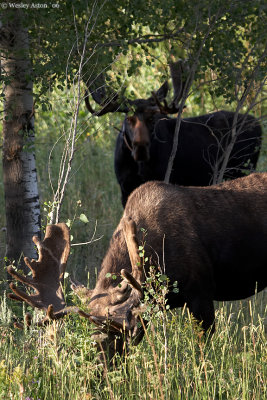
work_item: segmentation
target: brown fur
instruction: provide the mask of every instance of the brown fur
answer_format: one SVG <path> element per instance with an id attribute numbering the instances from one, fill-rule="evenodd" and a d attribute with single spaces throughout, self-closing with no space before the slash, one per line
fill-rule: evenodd
<path id="1" fill-rule="evenodd" d="M 213 300 L 232 300 L 245 298 L 255 293 L 256 285 L 259 292 L 266 286 L 267 276 L 266 271 L 267 263 L 267 173 L 257 173 L 232 181 L 228 181 L 220 185 L 202 188 L 194 187 L 182 187 L 164 184 L 163 182 L 149 182 L 136 189 L 129 198 L 122 218 L 129 217 L 136 223 L 140 241 L 143 234 L 139 229 L 143 228 L 147 230 L 145 251 L 152 261 L 166 267 L 166 273 L 172 283 L 178 280 L 179 294 L 169 293 L 169 302 L 172 307 L 182 306 L 186 302 L 194 316 L 203 323 L 204 329 L 208 329 L 214 322 Z M 130 262 L 122 230 L 122 219 L 111 240 L 109 249 L 104 259 L 97 284 L 94 290 L 91 305 L 92 315 L 96 309 L 98 315 L 105 315 L 107 308 L 111 309 L 109 292 L 118 282 L 105 277 L 107 272 L 120 272 L 122 268 L 130 270 Z M 113 315 L 122 312 L 113 307 Z"/>

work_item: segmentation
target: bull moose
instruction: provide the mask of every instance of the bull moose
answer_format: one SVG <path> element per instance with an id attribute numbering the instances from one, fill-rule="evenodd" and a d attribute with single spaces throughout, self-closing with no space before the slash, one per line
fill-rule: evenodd
<path id="1" fill-rule="evenodd" d="M 116 141 L 114 162 L 116 178 L 120 186 L 123 208 L 125 205 L 129 194 L 142 183 L 153 180 L 164 180 L 169 158 L 171 153 L 176 122 L 176 118 L 169 118 L 168 115 L 177 113 L 180 107 L 179 103 L 183 88 L 183 80 L 181 74 L 181 63 L 177 62 L 170 64 L 171 73 L 174 90 L 174 98 L 171 104 L 167 104 L 166 98 L 169 88 L 167 80 L 157 92 L 152 92 L 152 96 L 146 99 L 127 100 L 123 98 L 120 103 L 116 95 L 112 100 L 107 96 L 102 82 L 100 89 L 89 91 L 93 98 L 103 108 L 97 113 L 90 104 L 88 92 L 85 98 L 86 106 L 91 113 L 100 116 L 110 112 L 122 112 L 128 115 L 125 119 Z M 222 167 L 227 147 L 235 135 L 236 138 L 224 174 L 224 179 L 233 179 L 244 176 L 255 170 L 260 151 L 262 131 L 259 122 L 252 116 L 240 113 L 236 122 L 234 118 L 235 112 L 219 111 L 208 114 L 182 119 L 179 133 L 179 143 L 170 178 L 171 183 L 187 186 L 207 186 L 215 182 Z M 232 135 L 235 129 L 236 134 Z"/>
<path id="2" fill-rule="evenodd" d="M 248 176 L 207 187 L 182 187 L 156 181 L 145 183 L 134 191 L 130 196 L 119 224 L 113 235 L 107 252 L 102 263 L 95 288 L 91 291 L 79 284 L 74 284 L 73 289 L 78 293 L 83 293 L 88 311 L 84 312 L 75 308 L 66 306 L 61 286 L 70 248 L 68 227 L 63 223 L 47 226 L 45 239 L 41 243 L 37 237 L 33 238 L 39 253 L 38 261 L 25 258 L 25 262 L 32 271 L 32 278 L 18 274 L 11 266 L 7 271 L 17 280 L 33 288 L 36 292 L 30 295 L 25 293 L 13 283 L 9 284 L 13 292 L 9 294 L 10 298 L 27 302 L 34 307 L 47 310 L 47 314 L 42 324 L 51 319 L 58 319 L 70 312 L 74 311 L 96 324 L 102 332 L 108 332 L 101 347 L 112 349 L 110 355 L 114 354 L 114 337 L 119 338 L 116 349 L 121 352 L 125 340 L 130 337 L 137 343 L 142 339 L 143 329 L 138 323 L 140 304 L 143 298 L 143 285 L 149 264 L 164 266 L 171 286 L 177 281 L 179 292 L 169 291 L 167 300 L 171 308 L 180 307 L 186 303 L 193 316 L 201 323 L 204 330 L 214 330 L 214 300 L 233 300 L 242 299 L 264 289 L 267 283 L 267 222 L 266 218 L 267 198 L 267 173 L 255 173 Z M 138 250 L 146 230 L 145 245 L 145 256 Z M 109 277 L 115 273 L 119 279 L 114 280 Z"/>

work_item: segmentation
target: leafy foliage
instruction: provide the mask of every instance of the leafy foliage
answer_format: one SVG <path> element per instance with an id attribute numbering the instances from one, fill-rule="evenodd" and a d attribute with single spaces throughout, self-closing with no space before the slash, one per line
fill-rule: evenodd
<path id="1" fill-rule="evenodd" d="M 170 59 L 180 57 L 187 60 L 188 66 L 198 63 L 195 78 L 198 83 L 207 79 L 207 71 L 213 74 L 213 84 L 203 88 L 217 96 L 223 96 L 228 102 L 236 100 L 235 88 L 241 88 L 251 80 L 251 74 L 257 68 L 252 80 L 260 82 L 264 77 L 266 66 L 266 6 L 264 0 L 256 0 L 234 1 L 202 0 L 195 2 L 164 0 L 151 1 L 127 0 L 122 4 L 120 0 L 92 1 L 74 1 L 62 1 L 59 8 L 29 9 L 24 14 L 24 21 L 30 32 L 34 82 L 39 84 L 35 88 L 37 99 L 37 104 L 43 101 L 38 96 L 56 88 L 60 89 L 67 84 L 69 87 L 77 71 L 85 34 L 89 35 L 86 50 L 86 59 L 83 70 L 83 79 L 91 81 L 102 71 L 108 72 L 114 70 L 114 65 L 118 63 L 115 76 L 109 75 L 112 81 L 117 81 L 116 86 L 120 87 L 128 83 L 127 78 L 136 74 L 144 62 L 150 66 L 157 58 L 162 65 L 161 70 L 166 74 L 166 65 Z M 12 10 L 7 10 L 6 16 L 12 19 Z M 121 68 L 124 62 L 126 68 Z"/>

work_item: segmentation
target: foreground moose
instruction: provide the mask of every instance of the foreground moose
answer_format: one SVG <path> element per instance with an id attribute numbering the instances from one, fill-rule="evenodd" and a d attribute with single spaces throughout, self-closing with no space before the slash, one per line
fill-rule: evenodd
<path id="1" fill-rule="evenodd" d="M 164 180 L 173 143 L 176 120 L 166 115 L 178 113 L 183 88 L 181 64 L 179 62 L 170 64 L 174 93 L 173 103 L 168 107 L 166 100 L 168 85 L 167 80 L 159 90 L 147 99 L 125 100 L 119 103 L 116 96 L 111 100 L 107 97 L 103 81 L 100 89 L 90 92 L 93 98 L 103 108 L 96 113 L 90 104 L 88 94 L 85 99 L 88 110 L 98 116 L 111 112 L 133 113 L 133 115 L 125 118 L 122 128 L 117 138 L 115 152 L 115 173 L 121 189 L 122 203 L 124 207 L 130 193 L 143 183 L 152 180 Z M 232 139 L 233 131 L 236 138 L 224 174 L 224 179 L 233 179 L 244 176 L 255 170 L 260 151 L 262 130 L 259 123 L 253 116 L 240 114 L 234 123 L 234 112 L 220 111 L 209 114 L 190 118 L 184 118 L 181 122 L 179 134 L 179 143 L 170 178 L 171 183 L 187 186 L 207 186 L 217 182 L 218 175 L 222 167 L 227 148 Z"/>
<path id="2" fill-rule="evenodd" d="M 9 284 L 13 292 L 8 297 L 18 300 L 22 300 L 35 307 L 48 310 L 42 325 L 49 319 L 57 319 L 73 311 L 95 323 L 102 332 L 107 332 L 107 337 L 102 344 L 102 348 L 109 349 L 111 357 L 114 353 L 115 336 L 119 338 L 116 343 L 116 351 L 122 352 L 124 341 L 131 337 L 137 344 L 141 339 L 144 331 L 138 322 L 140 304 L 143 298 L 143 284 L 148 266 L 144 262 L 138 247 L 142 243 L 143 229 L 147 232 L 145 239 L 145 255 L 153 265 L 165 265 L 165 272 L 170 281 L 170 290 L 173 282 L 178 281 L 179 292 L 168 291 L 168 302 L 171 308 L 180 307 L 186 303 L 194 317 L 201 323 L 204 330 L 214 330 L 214 311 L 213 300 L 233 300 L 242 299 L 264 289 L 267 283 L 267 222 L 266 218 L 267 202 L 267 173 L 257 173 L 218 185 L 203 188 L 199 187 L 181 187 L 159 182 L 149 182 L 136 189 L 129 198 L 122 218 L 112 237 L 109 248 L 103 261 L 95 288 L 91 291 L 80 285 L 73 285 L 73 289 L 84 296 L 88 313 L 72 307 L 66 307 L 61 285 L 70 249 L 69 231 L 65 223 L 47 226 L 45 239 L 41 243 L 36 237 L 32 238 L 38 249 L 39 261 L 24 259 L 32 272 L 32 278 L 20 275 L 11 267 L 7 270 L 14 278 L 33 288 L 36 292 L 30 296 L 18 288 L 13 283 Z M 107 277 L 108 273 L 117 275 L 117 281 Z"/>

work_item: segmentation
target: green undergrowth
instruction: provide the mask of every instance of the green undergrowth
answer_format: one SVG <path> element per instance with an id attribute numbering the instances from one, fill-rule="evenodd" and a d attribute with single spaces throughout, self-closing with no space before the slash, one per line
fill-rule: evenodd
<path id="1" fill-rule="evenodd" d="M 116 368 L 107 368 L 106 362 L 99 359 L 95 344 L 92 324 L 74 314 L 45 328 L 32 327 L 28 330 L 20 331 L 13 328 L 11 322 L 13 312 L 8 301 L 3 297 L 0 308 L 0 398 L 19 400 L 60 400 L 76 399 L 83 400 L 100 399 L 200 399 L 261 400 L 266 398 L 266 361 L 267 353 L 263 319 L 267 310 L 260 316 L 257 311 L 255 299 L 247 301 L 247 307 L 239 305 L 236 310 L 229 304 L 221 304 L 216 312 L 216 333 L 208 340 L 191 319 L 186 309 L 156 313 L 152 314 L 143 341 L 136 347 L 130 347 L 129 354 L 116 360 Z M 261 298 L 262 306 L 265 298 Z"/>

